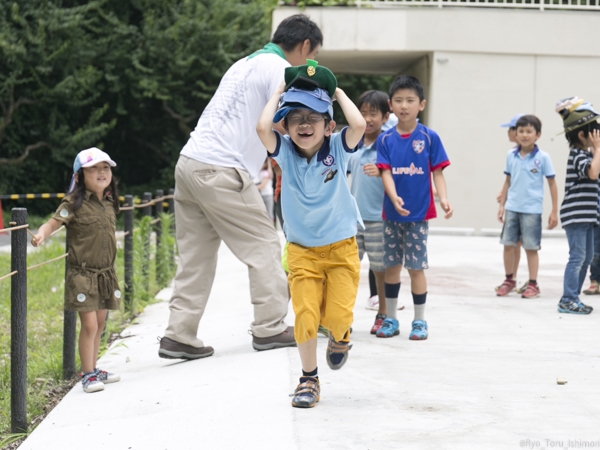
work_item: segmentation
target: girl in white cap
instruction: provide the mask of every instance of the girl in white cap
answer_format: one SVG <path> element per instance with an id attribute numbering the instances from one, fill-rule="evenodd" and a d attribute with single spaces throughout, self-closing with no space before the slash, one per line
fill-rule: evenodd
<path id="1" fill-rule="evenodd" d="M 68 266 L 65 282 L 65 310 L 78 311 L 81 322 L 81 328 L 79 338 L 79 351 L 82 367 L 82 385 L 85 392 L 95 392 L 103 390 L 105 384 L 120 381 L 120 376 L 99 369 L 96 364 L 101 336 L 109 308 L 117 311 L 120 307 L 120 292 L 114 266 L 116 254 L 115 222 L 119 207 L 117 189 L 111 170 L 116 164 L 106 153 L 96 148 L 81 151 L 76 157 L 73 166 L 74 173 L 68 194 L 62 201 L 53 217 L 40 228 L 32 239 L 32 244 L 37 247 L 51 234 L 63 224 L 67 229 L 67 238 L 69 253 L 67 258 Z"/>

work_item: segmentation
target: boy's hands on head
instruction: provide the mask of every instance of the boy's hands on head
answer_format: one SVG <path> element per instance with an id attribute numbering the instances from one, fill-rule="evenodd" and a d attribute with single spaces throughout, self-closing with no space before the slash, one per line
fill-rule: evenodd
<path id="1" fill-rule="evenodd" d="M 596 129 L 592 131 L 589 134 L 588 138 L 591 144 L 593 149 L 597 151 L 600 150 L 600 130 Z"/>
<path id="2" fill-rule="evenodd" d="M 367 175 L 368 176 L 376 177 L 380 177 L 381 175 L 380 169 L 374 164 L 364 164 L 362 170 L 363 168 L 363 173 Z"/>
<path id="3" fill-rule="evenodd" d="M 445 197 L 444 199 L 440 199 L 440 205 L 443 210 L 445 213 L 444 218 L 447 219 L 451 218 L 453 213 L 453 209 L 449 202 Z"/>

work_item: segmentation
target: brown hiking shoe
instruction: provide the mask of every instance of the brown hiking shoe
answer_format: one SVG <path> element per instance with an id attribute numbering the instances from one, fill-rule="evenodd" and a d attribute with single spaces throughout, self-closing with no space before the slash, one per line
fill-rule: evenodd
<path id="1" fill-rule="evenodd" d="M 296 347 L 296 342 L 294 338 L 294 327 L 289 326 L 284 332 L 277 335 L 269 337 L 261 338 L 257 337 L 253 335 L 253 340 L 252 344 L 254 349 L 258 351 L 268 350 L 273 349 L 287 347 Z"/>
<path id="2" fill-rule="evenodd" d="M 158 353 L 160 358 L 173 359 L 188 359 L 186 360 L 197 359 L 211 356 L 214 354 L 214 350 L 211 346 L 199 347 L 195 347 L 175 341 L 166 337 L 159 338 L 160 345 Z"/>

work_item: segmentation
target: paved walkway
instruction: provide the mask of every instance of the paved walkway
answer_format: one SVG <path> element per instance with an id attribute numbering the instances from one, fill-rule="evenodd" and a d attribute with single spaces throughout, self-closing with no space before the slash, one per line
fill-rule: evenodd
<path id="1" fill-rule="evenodd" d="M 204 360 L 181 362 L 157 358 L 157 336 L 162 336 L 167 321 L 169 289 L 161 292 L 162 301 L 149 307 L 124 333 L 127 338 L 115 342 L 100 362 L 103 368 L 121 373 L 122 382 L 107 386 L 104 392 L 86 395 L 78 384 L 21 446 L 20 450 L 84 449 L 139 450 L 236 449 L 339 450 L 575 448 L 577 444 L 600 447 L 598 420 L 600 416 L 600 296 L 585 299 L 598 310 L 589 316 L 562 315 L 556 312 L 567 251 L 565 238 L 544 239 L 539 278 L 542 291 L 540 299 L 526 300 L 514 295 L 497 299 L 492 288 L 502 280 L 501 247 L 493 237 L 431 236 L 428 304 L 429 340 L 415 343 L 407 339 L 413 313 L 406 272 L 400 298 L 408 307 L 400 312 L 401 336 L 385 340 L 368 335 L 375 313 L 364 308 L 368 294 L 367 265 L 364 261 L 353 332 L 354 347 L 346 366 L 338 372 L 329 371 L 324 358 L 326 339 L 319 339 L 319 363 L 322 386 L 322 400 L 313 410 L 292 409 L 289 396 L 296 384 L 300 369 L 297 349 L 254 352 L 247 330 L 252 317 L 246 269 L 223 244 L 212 296 L 199 332 L 204 341 L 215 348 L 215 355 Z M 519 279 L 525 280 L 526 267 L 524 254 Z M 564 377 L 569 383 L 557 386 L 556 378 Z M 289 324 L 294 323 L 290 307 Z"/>

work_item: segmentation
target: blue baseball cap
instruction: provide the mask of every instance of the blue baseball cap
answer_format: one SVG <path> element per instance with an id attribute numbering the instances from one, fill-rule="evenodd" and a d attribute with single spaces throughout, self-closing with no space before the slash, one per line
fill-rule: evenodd
<path id="1" fill-rule="evenodd" d="M 273 118 L 273 122 L 277 123 L 286 117 L 287 114 L 294 109 L 305 108 L 321 114 L 329 114 L 329 118 L 333 118 L 333 112 L 332 101 L 327 91 L 320 88 L 313 90 L 305 90 L 292 87 L 282 94 L 279 108 Z"/>
<path id="2" fill-rule="evenodd" d="M 499 125 L 502 127 L 508 128 L 512 128 L 516 127 L 516 124 L 519 119 L 526 114 L 517 114 L 511 118 L 509 122 Z"/>

